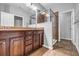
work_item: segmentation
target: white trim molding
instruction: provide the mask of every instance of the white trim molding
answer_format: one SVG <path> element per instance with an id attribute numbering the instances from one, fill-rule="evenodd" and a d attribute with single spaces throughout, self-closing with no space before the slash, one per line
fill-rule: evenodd
<path id="1" fill-rule="evenodd" d="M 72 39 L 70 38 L 60 38 L 64 40 L 64 39 L 67 40 L 71 40 L 72 42 Z"/>
<path id="2" fill-rule="evenodd" d="M 43 45 L 43 47 L 48 48 L 50 50 L 54 49 L 53 48 L 53 47 L 54 46 L 50 47 L 46 45 Z"/>
<path id="3" fill-rule="evenodd" d="M 75 45 L 78 52 L 79 54 L 79 48 Z"/>
<path id="4" fill-rule="evenodd" d="M 73 44 L 76 48 L 79 54 L 79 49 L 75 42 L 73 40 L 72 42 Z"/>

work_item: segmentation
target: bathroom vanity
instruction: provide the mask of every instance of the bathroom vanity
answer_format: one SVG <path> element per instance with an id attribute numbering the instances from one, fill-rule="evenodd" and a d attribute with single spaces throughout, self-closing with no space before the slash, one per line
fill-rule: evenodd
<path id="1" fill-rule="evenodd" d="M 42 47 L 44 39 L 44 32 L 43 28 L 32 28 L 26 27 L 28 28 L 18 27 L 0 27 L 0 56 L 24 56 L 28 55 L 35 50 L 41 47 Z"/>

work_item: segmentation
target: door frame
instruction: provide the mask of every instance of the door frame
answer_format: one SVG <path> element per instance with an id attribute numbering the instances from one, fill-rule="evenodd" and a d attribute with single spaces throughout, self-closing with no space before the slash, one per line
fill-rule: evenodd
<path id="1" fill-rule="evenodd" d="M 75 15 L 74 17 L 75 13 L 74 15 L 74 9 L 69 9 L 71 10 L 67 10 L 65 11 L 59 12 L 59 41 L 61 41 L 60 34 L 60 23 L 61 15 L 65 13 L 71 12 L 71 38 L 73 43 L 75 37 L 74 36 L 74 25 Z"/>

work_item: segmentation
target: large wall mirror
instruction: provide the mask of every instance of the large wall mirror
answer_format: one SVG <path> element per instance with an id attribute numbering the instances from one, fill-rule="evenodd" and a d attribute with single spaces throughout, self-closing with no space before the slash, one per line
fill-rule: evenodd
<path id="1" fill-rule="evenodd" d="M 39 11 L 37 14 L 37 23 L 43 23 L 47 21 L 47 15 L 46 11 Z"/>
<path id="2" fill-rule="evenodd" d="M 30 16 L 30 19 L 29 23 L 32 24 L 36 24 L 36 13 L 37 12 L 33 11 Z"/>
<path id="3" fill-rule="evenodd" d="M 14 16 L 14 26 L 17 27 L 22 27 L 23 18 L 18 16 Z"/>
<path id="4" fill-rule="evenodd" d="M 30 17 L 30 24 L 36 24 L 37 22 L 37 24 L 46 22 L 47 20 L 47 13 L 44 11 L 37 10 L 37 12 L 33 13 Z"/>

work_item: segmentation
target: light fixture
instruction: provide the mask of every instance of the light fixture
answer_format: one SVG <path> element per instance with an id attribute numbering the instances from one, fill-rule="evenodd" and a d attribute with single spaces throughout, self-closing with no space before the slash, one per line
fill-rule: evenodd
<path id="1" fill-rule="evenodd" d="M 33 5 L 31 4 L 33 3 L 26 3 L 26 6 L 30 8 L 35 11 L 37 10 L 37 7 Z"/>
<path id="2" fill-rule="evenodd" d="M 45 14 L 46 17 L 49 17 L 49 14 Z"/>
<path id="3" fill-rule="evenodd" d="M 36 11 L 37 9 L 37 7 L 33 5 L 31 6 L 32 10 Z"/>
<path id="4" fill-rule="evenodd" d="M 41 14 L 43 15 L 47 13 L 43 12 Z"/>
<path id="5" fill-rule="evenodd" d="M 47 16 L 45 17 L 49 17 L 49 14 L 44 11 L 42 12 L 41 13 L 41 14 Z"/>

